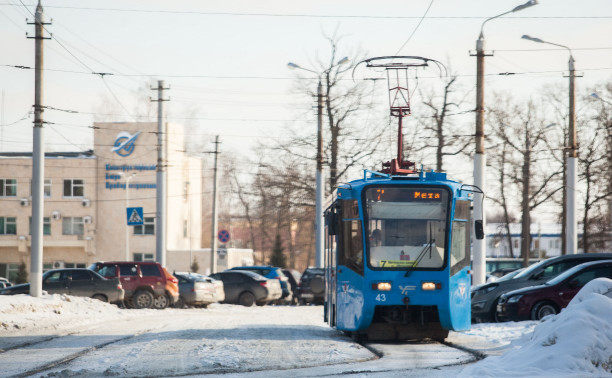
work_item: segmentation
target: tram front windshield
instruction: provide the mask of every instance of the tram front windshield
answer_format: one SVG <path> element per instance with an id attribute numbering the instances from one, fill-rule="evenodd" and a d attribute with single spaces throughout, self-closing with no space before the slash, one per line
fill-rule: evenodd
<path id="1" fill-rule="evenodd" d="M 412 186 L 408 188 L 372 187 L 366 190 L 365 199 L 366 231 L 368 236 L 369 254 L 369 264 L 372 268 L 391 269 L 438 269 L 444 266 L 448 204 L 448 190 L 437 188 L 416 188 Z"/>

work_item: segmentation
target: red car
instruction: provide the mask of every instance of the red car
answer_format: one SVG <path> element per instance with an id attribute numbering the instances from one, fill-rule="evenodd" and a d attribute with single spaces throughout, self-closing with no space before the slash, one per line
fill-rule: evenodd
<path id="1" fill-rule="evenodd" d="M 595 278 L 603 277 L 612 279 L 612 260 L 601 260 L 580 264 L 570 269 L 541 285 L 523 288 L 506 293 L 501 296 L 497 306 L 497 314 L 500 319 L 513 321 L 530 320 L 539 320 L 548 315 L 555 315 L 565 308 L 582 287 Z"/>
<path id="2" fill-rule="evenodd" d="M 88 268 L 107 278 L 118 277 L 125 291 L 125 296 L 124 303 L 127 307 L 131 307 L 139 309 L 144 308 L 151 308 L 162 309 L 177 302 L 179 298 L 178 280 L 157 262 L 114 261 L 116 262 L 96 262 Z"/>

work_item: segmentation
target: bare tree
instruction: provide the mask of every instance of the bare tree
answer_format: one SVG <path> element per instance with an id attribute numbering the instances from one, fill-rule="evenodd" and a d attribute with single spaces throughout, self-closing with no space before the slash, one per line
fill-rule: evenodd
<path id="1" fill-rule="evenodd" d="M 524 105 L 509 105 L 507 101 L 497 100 L 496 107 L 492 109 L 494 134 L 503 142 L 507 144 L 511 151 L 507 157 L 514 159 L 510 163 L 514 169 L 509 173 L 511 180 L 521 188 L 520 206 L 521 210 L 521 252 L 525 267 L 529 265 L 531 238 L 530 232 L 531 224 L 531 212 L 543 203 L 549 200 L 560 190 L 552 185 L 555 178 L 561 174 L 560 169 L 537 169 L 535 162 L 544 158 L 538 155 L 546 150 L 537 150 L 542 147 L 547 123 L 537 111 L 538 107 L 531 101 Z"/>
<path id="2" fill-rule="evenodd" d="M 324 134 L 324 156 L 330 171 L 328 194 L 334 189 L 339 181 L 354 170 L 372 165 L 372 159 L 380 150 L 384 123 L 375 121 L 383 117 L 372 117 L 370 113 L 376 101 L 381 100 L 374 96 L 374 81 L 360 80 L 354 82 L 351 78 L 351 73 L 355 65 L 365 57 L 361 52 L 349 55 L 349 64 L 337 64 L 344 54 L 340 47 L 341 38 L 335 35 L 326 38 L 329 45 L 328 59 L 315 59 L 313 70 L 319 73 L 323 88 L 325 121 L 323 126 L 328 130 Z M 313 135 L 316 129 L 312 127 L 312 133 L 300 136 L 296 133 L 288 143 L 284 143 L 277 147 L 296 155 L 313 161 L 316 150 L 316 139 Z M 309 99 L 316 98 L 316 79 L 304 80 L 303 72 L 296 71 L 298 78 L 296 90 L 306 95 Z"/>
<path id="3" fill-rule="evenodd" d="M 612 247 L 612 79 L 606 83 L 588 91 L 595 94 L 590 96 L 592 108 L 595 112 L 594 120 L 596 130 L 600 130 L 605 141 L 604 145 L 606 161 L 601 169 L 604 176 L 602 181 L 606 186 L 605 188 L 607 204 L 606 214 L 603 214 L 598 217 L 601 221 L 601 231 L 605 236 L 606 241 L 603 243 L 603 247 L 609 251 Z"/>
<path id="4" fill-rule="evenodd" d="M 606 139 L 602 137 L 603 132 L 596 128 L 591 135 L 583 139 L 586 143 L 581 143 L 581 148 L 582 152 L 579 157 L 579 161 L 580 171 L 579 178 L 585 185 L 584 197 L 583 228 L 582 245 L 584 253 L 590 253 L 593 215 L 591 214 L 593 209 L 602 201 L 608 198 L 610 194 L 607 189 L 606 177 L 604 173 L 607 160 L 606 152 L 603 148 Z"/>
<path id="5" fill-rule="evenodd" d="M 445 156 L 454 156 L 465 152 L 472 143 L 474 139 L 469 135 L 462 135 L 452 122 L 452 116 L 463 112 L 459 109 L 464 99 L 455 99 L 456 95 L 454 95 L 458 77 L 454 74 L 445 79 L 442 95 L 440 97 L 433 89 L 427 92 L 421 91 L 422 102 L 431 112 L 431 116 L 427 118 L 421 118 L 420 122 L 424 125 L 425 130 L 432 135 L 436 143 L 432 144 L 426 143 L 424 147 L 426 149 L 433 147 L 436 149 L 436 171 L 443 172 L 443 164 Z"/>
<path id="6" fill-rule="evenodd" d="M 511 232 L 510 227 L 511 222 L 515 219 L 510 210 L 510 203 L 507 192 L 509 191 L 511 183 L 509 182 L 508 165 L 508 153 L 509 145 L 504 138 L 501 142 L 502 146 L 501 153 L 497 154 L 492 154 L 492 159 L 490 159 L 490 165 L 497 173 L 499 188 L 498 188 L 500 196 L 489 196 L 490 200 L 502 207 L 501 217 L 504 230 L 499 230 L 499 239 L 505 238 L 508 246 L 509 256 L 514 257 Z"/>

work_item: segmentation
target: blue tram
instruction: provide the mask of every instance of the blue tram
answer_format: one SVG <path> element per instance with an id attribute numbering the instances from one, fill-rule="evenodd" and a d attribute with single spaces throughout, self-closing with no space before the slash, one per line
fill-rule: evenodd
<path id="1" fill-rule="evenodd" d="M 337 188 L 333 201 L 325 212 L 325 254 L 324 258 L 326 277 L 325 321 L 337 329 L 349 333 L 356 339 L 384 340 L 431 339 L 444 340 L 450 330 L 469 330 L 471 322 L 471 308 L 470 291 L 471 238 L 473 225 L 477 238 L 483 238 L 482 221 L 472 221 L 472 206 L 474 193 L 482 194 L 479 188 L 449 180 L 445 173 L 417 171 L 415 162 L 404 161 L 402 154 L 402 118 L 410 113 L 408 102 L 398 105 L 392 101 L 391 114 L 399 118 L 398 144 L 398 157 L 384 164 L 380 172 L 366 170 L 362 179 L 352 181 Z M 407 88 L 407 85 L 389 85 L 395 91 Z M 399 65 L 396 58 L 389 66 L 395 71 Z"/>

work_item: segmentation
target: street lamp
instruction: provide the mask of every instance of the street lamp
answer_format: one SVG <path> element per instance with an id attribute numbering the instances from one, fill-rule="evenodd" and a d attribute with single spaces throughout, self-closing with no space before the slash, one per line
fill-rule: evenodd
<path id="1" fill-rule="evenodd" d="M 315 214 L 315 247 L 316 251 L 315 262 L 316 267 L 323 267 L 323 244 L 324 240 L 323 235 L 323 210 L 322 208 L 324 200 L 323 179 L 323 141 L 322 137 L 323 131 L 323 93 L 321 80 L 321 76 L 328 73 L 333 67 L 348 63 L 350 58 L 344 57 L 328 69 L 321 73 L 307 68 L 302 67 L 294 63 L 290 62 L 286 65 L 291 69 L 299 69 L 313 73 L 318 76 L 317 99 L 317 141 L 316 174 Z"/>
<path id="2" fill-rule="evenodd" d="M 127 174 L 124 172 L 118 172 L 125 182 L 125 202 L 126 210 L 129 206 L 129 183 L 131 179 L 135 177 L 135 173 Z M 125 261 L 130 261 L 129 256 L 129 227 L 126 222 L 125 245 Z"/>
<path id="3" fill-rule="evenodd" d="M 577 180 L 577 153 L 575 103 L 575 70 L 574 59 L 572 55 L 572 51 L 569 47 L 562 45 L 545 41 L 539 38 L 532 37 L 528 35 L 523 35 L 522 38 L 534 42 L 547 44 L 564 48 L 568 50 L 569 54 L 569 59 L 568 63 L 569 71 L 569 123 L 568 132 L 569 146 L 565 147 L 568 150 L 566 168 L 566 192 L 567 190 L 566 203 L 567 212 L 566 219 L 566 238 L 567 254 L 576 254 L 578 249 L 577 232 L 576 190 Z"/>
<path id="4" fill-rule="evenodd" d="M 522 10 L 537 4 L 537 0 L 529 0 L 529 1 L 508 11 L 487 19 L 481 25 L 480 34 L 476 44 L 477 70 L 476 97 L 476 118 L 475 141 L 476 145 L 474 159 L 474 185 L 485 191 L 485 169 L 486 165 L 484 141 L 484 73 L 485 43 L 483 31 L 484 26 L 487 22 L 505 15 Z M 486 267 L 486 237 L 481 240 L 474 240 L 473 245 L 473 264 L 472 268 L 473 276 L 473 284 L 477 285 L 485 283 Z M 482 220 L 483 230 L 486 226 L 486 217 L 484 209 L 484 193 L 474 193 L 474 212 L 477 216 L 482 215 Z"/>

